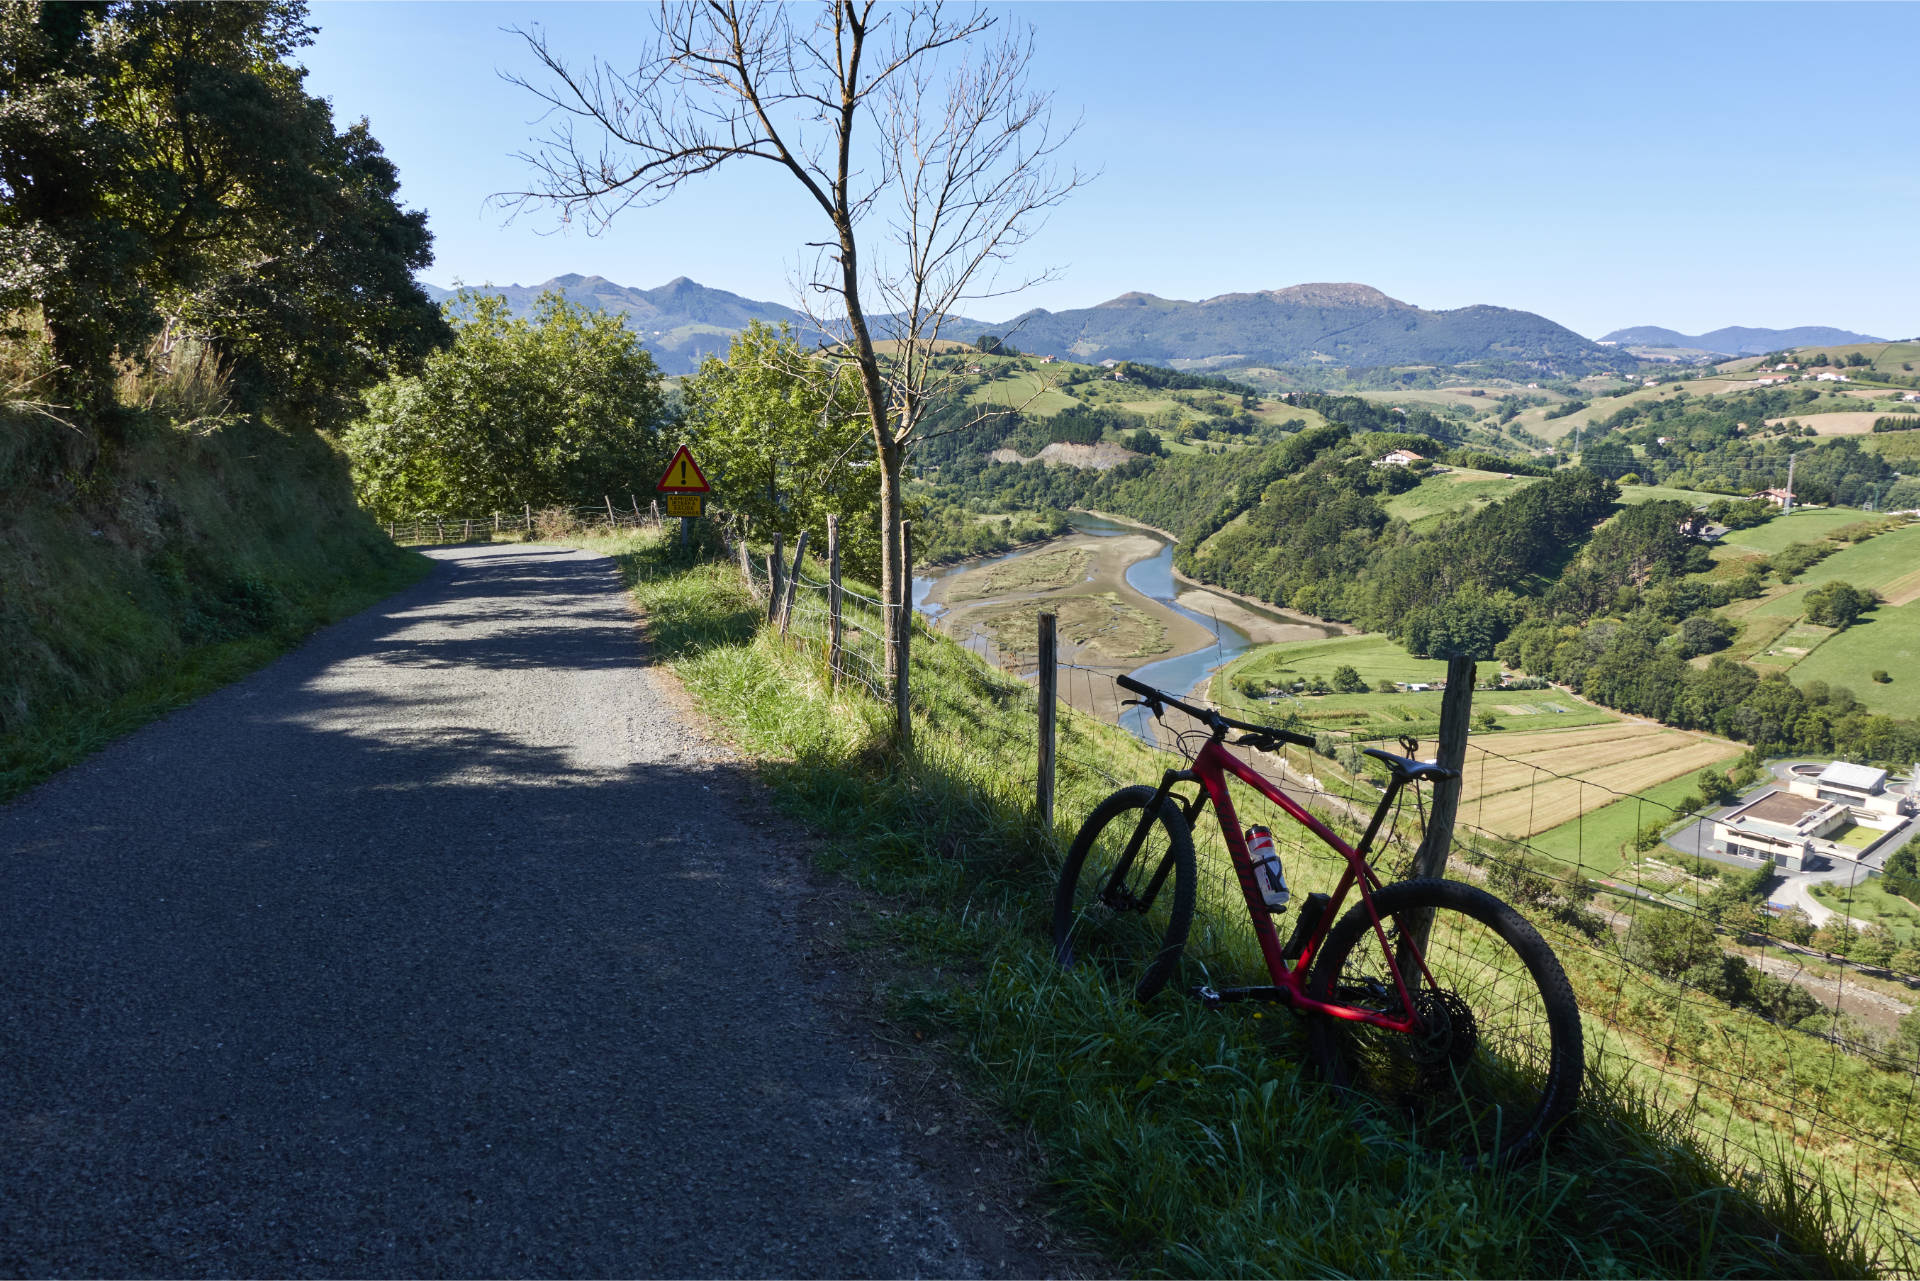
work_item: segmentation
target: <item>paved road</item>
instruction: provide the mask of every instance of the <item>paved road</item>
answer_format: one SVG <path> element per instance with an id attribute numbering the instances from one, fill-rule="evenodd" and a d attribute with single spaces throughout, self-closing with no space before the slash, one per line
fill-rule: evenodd
<path id="1" fill-rule="evenodd" d="M 38 1275 L 976 1275 L 1004 1265 L 977 1257 L 875 1103 L 876 1079 L 794 967 L 804 872 L 740 818 L 741 772 L 688 726 L 643 660 L 611 562 L 587 554 L 524 546 L 442 550 L 434 576 L 235 686 L 144 730 L 0 811 L 0 1273 Z"/>

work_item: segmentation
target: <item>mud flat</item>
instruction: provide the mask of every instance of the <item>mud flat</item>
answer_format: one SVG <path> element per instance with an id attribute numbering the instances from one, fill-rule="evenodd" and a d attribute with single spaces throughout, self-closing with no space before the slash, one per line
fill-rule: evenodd
<path id="1" fill-rule="evenodd" d="M 1057 614 L 1059 650 L 1061 695 L 1073 707 L 1112 722 L 1119 716 L 1119 699 L 1111 678 L 1166 656 L 1197 650 L 1212 644 L 1214 638 L 1204 626 L 1136 590 L 1125 578 L 1132 565 L 1160 554 L 1164 543 L 1145 533 L 1105 536 L 1073 533 L 1018 555 L 943 576 L 926 593 L 925 604 L 944 608 L 936 626 L 1001 666 L 1025 674 L 1031 672 L 1039 612 Z"/>
<path id="2" fill-rule="evenodd" d="M 1342 630 L 1341 625 L 1322 622 L 1283 622 L 1248 608 L 1240 602 L 1211 590 L 1188 589 L 1182 592 L 1175 603 L 1191 611 L 1211 617 L 1220 623 L 1228 624 L 1245 633 L 1257 645 L 1307 640 L 1324 640 L 1331 630 Z"/>

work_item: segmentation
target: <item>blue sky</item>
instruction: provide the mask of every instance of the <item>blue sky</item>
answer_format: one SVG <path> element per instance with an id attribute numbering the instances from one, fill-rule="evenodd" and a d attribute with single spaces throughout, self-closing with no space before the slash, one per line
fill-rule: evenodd
<path id="1" fill-rule="evenodd" d="M 1920 334 L 1920 188 L 1906 51 L 1920 47 L 1920 4 L 1285 4 L 1033 3 L 1003 11 L 1036 27 L 1035 85 L 1053 89 L 1060 114 L 1084 120 L 1070 157 L 1100 177 L 1055 213 L 1021 264 L 1059 269 L 1058 280 L 979 313 L 993 321 L 1029 307 L 1085 307 L 1131 289 L 1185 299 L 1313 281 L 1359 281 L 1429 309 L 1488 303 L 1537 311 L 1590 336 L 1637 323 L 1700 332 L 1726 325 L 1835 325 L 1893 338 Z M 572 270 L 648 288 L 680 275 L 755 298 L 792 303 L 801 244 L 821 237 L 821 222 L 769 165 L 703 179 L 654 209 L 629 211 L 598 239 L 560 228 L 550 211 L 525 214 L 508 226 L 486 197 L 527 185 L 526 166 L 511 157 L 536 134 L 537 102 L 496 73 L 533 74 L 532 57 L 506 27 L 539 22 L 568 54 L 614 59 L 639 44 L 651 7 L 618 3 L 316 3 L 308 85 L 344 120 L 365 116 L 401 170 L 405 203 L 429 210 L 438 256 L 426 279 L 532 283 Z"/>

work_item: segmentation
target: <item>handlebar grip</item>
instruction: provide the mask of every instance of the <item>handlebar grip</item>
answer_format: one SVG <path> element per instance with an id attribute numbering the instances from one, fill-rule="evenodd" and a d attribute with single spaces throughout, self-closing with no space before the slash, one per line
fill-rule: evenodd
<path id="1" fill-rule="evenodd" d="M 1161 697 L 1160 692 L 1126 674 L 1116 676 L 1116 684 L 1122 688 L 1140 694 L 1156 697 Z"/>

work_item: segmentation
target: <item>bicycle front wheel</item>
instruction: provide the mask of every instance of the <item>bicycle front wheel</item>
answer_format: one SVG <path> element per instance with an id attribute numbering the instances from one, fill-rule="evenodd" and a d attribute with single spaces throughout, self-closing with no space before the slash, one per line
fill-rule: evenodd
<path id="1" fill-rule="evenodd" d="M 1189 829 L 1176 803 L 1166 798 L 1149 814 L 1157 789 L 1144 785 L 1127 788 L 1107 798 L 1087 819 L 1072 845 L 1060 875 L 1053 908 L 1055 959 L 1064 968 L 1091 965 L 1110 983 L 1128 986 L 1136 1000 L 1147 1001 L 1161 990 L 1176 967 L 1191 924 L 1196 890 L 1195 854 Z M 1118 867 L 1131 845 L 1135 853 L 1124 869 Z"/>
<path id="2" fill-rule="evenodd" d="M 1385 950 L 1364 901 L 1345 914 L 1324 942 L 1307 990 L 1318 999 L 1401 1017 L 1405 1011 L 1385 958 L 1392 955 L 1406 982 L 1422 1026 L 1416 1033 L 1399 1033 L 1332 1016 L 1315 1017 L 1309 1030 L 1311 1052 L 1322 1074 L 1337 1086 L 1362 1092 L 1412 1117 L 1422 1141 L 1454 1152 L 1473 1165 L 1525 1157 L 1575 1107 L 1585 1063 L 1578 1007 L 1563 970 L 1544 938 L 1511 907 L 1476 887 L 1434 878 L 1388 885 L 1372 898 L 1385 935 Z"/>

